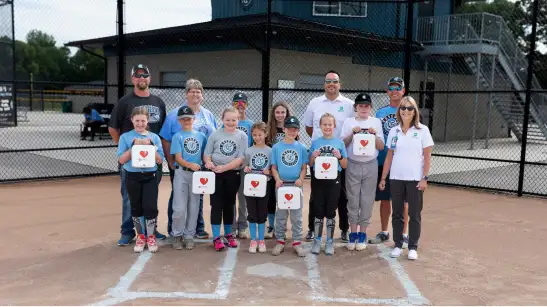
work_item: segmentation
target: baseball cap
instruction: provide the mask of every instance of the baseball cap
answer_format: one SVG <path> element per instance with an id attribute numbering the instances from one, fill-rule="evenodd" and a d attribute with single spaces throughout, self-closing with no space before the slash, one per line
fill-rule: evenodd
<path id="1" fill-rule="evenodd" d="M 361 93 L 359 94 L 358 94 L 354 101 L 355 101 L 355 104 L 372 104 L 372 101 L 370 95 L 366 93 Z"/>
<path id="2" fill-rule="evenodd" d="M 287 128 L 300 128 L 300 124 L 298 119 L 296 117 L 292 116 L 288 117 L 287 117 L 284 123 L 284 127 Z"/>
<path id="3" fill-rule="evenodd" d="M 233 97 L 233 102 L 241 101 L 248 102 L 248 98 L 247 95 L 241 92 L 237 92 Z"/>
<path id="4" fill-rule="evenodd" d="M 187 106 L 180 107 L 177 113 L 177 117 L 178 119 L 187 118 L 192 118 L 194 117 L 194 113 L 192 109 Z"/>
<path id="5" fill-rule="evenodd" d="M 397 84 L 404 88 L 405 85 L 404 80 L 402 78 L 398 77 L 392 77 L 394 78 L 390 78 L 387 85 L 388 86 L 392 84 Z"/>
<path id="6" fill-rule="evenodd" d="M 150 70 L 149 69 L 146 65 L 142 64 L 138 64 L 134 66 L 133 65 L 131 72 L 132 77 L 138 70 L 144 70 L 145 74 L 150 74 Z"/>

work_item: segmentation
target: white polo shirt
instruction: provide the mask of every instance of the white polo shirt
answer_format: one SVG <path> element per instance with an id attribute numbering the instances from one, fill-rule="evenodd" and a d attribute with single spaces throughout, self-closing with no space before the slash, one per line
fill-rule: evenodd
<path id="1" fill-rule="evenodd" d="M 304 114 L 304 124 L 308 127 L 313 127 L 312 141 L 322 136 L 322 132 L 320 128 L 319 122 L 322 115 L 327 112 L 333 114 L 336 119 L 336 127 L 334 131 L 334 137 L 339 138 L 345 120 L 353 116 L 354 113 L 353 108 L 354 103 L 351 99 L 347 98 L 340 94 L 336 99 L 330 100 L 324 95 L 315 98 L 311 100 Z"/>
<path id="2" fill-rule="evenodd" d="M 342 129 L 340 138 L 343 139 L 352 134 L 353 134 L 353 127 L 361 127 L 361 133 L 367 134 L 369 128 L 374 128 L 376 131 L 376 138 L 380 139 L 383 143 L 384 139 L 383 134 L 382 124 L 379 118 L 369 116 L 368 120 L 358 120 L 354 117 L 348 118 L 344 123 Z M 376 148 L 374 156 L 356 156 L 353 152 L 353 139 L 345 150 L 347 150 L 348 158 L 353 161 L 360 162 L 367 162 L 377 158 L 379 152 Z"/>
<path id="3" fill-rule="evenodd" d="M 400 125 L 391 128 L 387 139 L 386 146 L 393 151 L 393 158 L 390 171 L 390 179 L 410 181 L 420 181 L 423 177 L 424 158 L 423 153 L 423 149 L 434 145 L 433 139 L 427 126 L 420 124 L 420 130 L 413 126 L 404 135 Z"/>

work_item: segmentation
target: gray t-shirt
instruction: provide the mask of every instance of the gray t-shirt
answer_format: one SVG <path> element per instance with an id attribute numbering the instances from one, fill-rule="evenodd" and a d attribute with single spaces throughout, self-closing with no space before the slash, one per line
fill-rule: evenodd
<path id="1" fill-rule="evenodd" d="M 237 129 L 232 133 L 226 133 L 223 128 L 222 128 L 212 133 L 208 139 L 204 154 L 211 157 L 212 162 L 216 165 L 225 165 L 235 159 L 244 157 L 244 155 L 248 145 L 248 138 L 245 133 Z"/>
<path id="2" fill-rule="evenodd" d="M 267 146 L 261 148 L 255 147 L 257 146 L 252 146 L 246 150 L 245 155 L 245 166 L 249 166 L 253 170 L 263 170 L 269 168 L 271 163 L 271 155 L 272 151 L 271 147 Z"/>

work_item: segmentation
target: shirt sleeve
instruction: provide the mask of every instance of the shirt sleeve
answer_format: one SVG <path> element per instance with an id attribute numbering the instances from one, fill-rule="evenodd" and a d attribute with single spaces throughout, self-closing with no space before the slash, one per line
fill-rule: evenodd
<path id="1" fill-rule="evenodd" d="M 391 149 L 391 144 L 392 140 L 395 136 L 395 132 L 397 128 L 398 129 L 396 125 L 395 127 L 391 128 L 388 135 L 386 145 L 388 149 Z"/>
<path id="2" fill-rule="evenodd" d="M 237 158 L 243 158 L 245 157 L 245 153 L 248 147 L 248 137 L 245 133 L 241 131 L 241 138 L 240 142 L 241 150 L 239 150 Z"/>
<path id="3" fill-rule="evenodd" d="M 163 124 L 161 130 L 160 128 L 159 136 L 169 142 L 171 142 L 173 136 L 171 132 L 172 130 L 172 121 L 170 117 L 168 117 Z"/>
<path id="4" fill-rule="evenodd" d="M 342 158 L 347 158 L 347 151 L 343 141 L 340 140 L 339 147 L 340 147 L 340 151 L 342 156 Z"/>
<path id="5" fill-rule="evenodd" d="M 434 145 L 434 141 L 433 140 L 430 132 L 427 126 L 423 125 L 421 125 L 422 133 L 422 148 L 426 148 Z"/>
<path id="6" fill-rule="evenodd" d="M 214 147 L 213 149 L 216 134 L 214 133 L 212 133 L 209 137 L 206 144 L 205 149 L 204 155 L 207 156 L 212 156 Z"/>
<path id="7" fill-rule="evenodd" d="M 167 116 L 166 104 L 165 103 L 161 98 L 158 98 L 160 105 L 160 113 L 161 111 L 160 118 L 160 123 L 163 125 L 165 123 Z"/>
<path id="8" fill-rule="evenodd" d="M 177 154 L 182 152 L 181 139 L 181 135 L 177 133 L 178 134 L 175 134 L 171 140 L 170 154 L 173 155 Z"/>
<path id="9" fill-rule="evenodd" d="M 304 114 L 304 122 L 305 126 L 309 127 L 313 127 L 313 110 L 312 105 L 314 104 L 312 99 L 308 105 Z"/>
<path id="10" fill-rule="evenodd" d="M 375 128 L 377 132 L 376 133 L 376 137 L 382 140 L 383 143 L 384 141 L 384 134 L 383 127 L 380 120 L 378 119 L 376 119 L 375 124 L 376 122 L 376 126 Z"/>
<path id="11" fill-rule="evenodd" d="M 111 114 L 111 119 L 109 122 L 109 126 L 112 128 L 120 130 L 123 123 L 125 111 L 125 104 L 123 100 L 119 100 L 117 104 L 114 107 Z"/>
<path id="12" fill-rule="evenodd" d="M 201 151 L 202 157 L 205 151 L 206 145 L 207 147 L 208 141 L 207 136 L 205 134 L 201 133 L 202 144 L 201 147 Z"/>
<path id="13" fill-rule="evenodd" d="M 159 154 L 163 162 L 164 159 L 165 161 L 165 155 L 163 150 L 163 146 L 162 145 L 161 140 L 157 134 L 154 134 L 154 137 L 153 137 L 155 145 L 157 146 L 157 151 Z"/>
<path id="14" fill-rule="evenodd" d="M 118 158 L 125 152 L 129 149 L 127 145 L 125 140 L 126 138 L 126 134 L 122 134 L 120 137 L 118 145 L 117 156 Z"/>
<path id="15" fill-rule="evenodd" d="M 275 144 L 272 148 L 271 157 L 271 163 L 269 164 L 273 165 L 277 165 L 277 147 Z"/>
<path id="16" fill-rule="evenodd" d="M 341 131 L 340 138 L 340 139 L 344 140 L 343 139 L 351 134 L 352 128 L 350 127 L 351 123 L 350 124 L 350 119 L 348 119 L 344 121 Z"/>
<path id="17" fill-rule="evenodd" d="M 303 164 L 308 164 L 309 162 L 309 153 L 305 146 L 301 144 L 299 145 L 301 145 L 301 149 L 303 154 L 302 153 L 303 157 Z"/>
<path id="18" fill-rule="evenodd" d="M 248 148 L 245 152 L 245 155 L 243 167 L 248 166 L 249 166 L 250 154 Z"/>

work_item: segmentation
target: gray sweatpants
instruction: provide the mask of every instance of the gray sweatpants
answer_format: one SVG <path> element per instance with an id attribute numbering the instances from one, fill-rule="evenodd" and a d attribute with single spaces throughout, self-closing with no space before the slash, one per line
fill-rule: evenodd
<path id="1" fill-rule="evenodd" d="M 347 207 L 350 225 L 359 225 L 363 230 L 369 225 L 373 209 L 378 175 L 378 166 L 377 159 L 365 162 L 357 162 L 348 159 L 348 165 L 346 169 L 346 191 L 348 199 Z"/>
<path id="2" fill-rule="evenodd" d="M 178 169 L 175 169 L 173 184 L 173 201 L 172 206 L 173 210 L 172 221 L 172 236 L 184 236 L 185 239 L 193 238 L 196 232 L 197 220 L 199 211 L 200 195 L 192 193 L 192 182 L 193 172 L 186 171 L 179 167 Z"/>
<path id="3" fill-rule="evenodd" d="M 281 209 L 277 208 L 275 215 L 275 225 L 274 229 L 277 240 L 282 240 L 279 238 L 284 238 L 286 233 L 287 227 L 287 220 L 290 214 L 290 220 L 292 228 L 292 238 L 293 242 L 302 241 L 302 209 L 304 205 L 303 198 L 303 193 L 300 196 L 300 208 L 288 210 L 289 209 Z M 275 190 L 276 200 L 277 202 L 277 187 Z M 303 187 L 301 187 L 302 191 L 303 192 Z"/>
<path id="4" fill-rule="evenodd" d="M 234 204 L 234 211 L 232 229 L 235 230 L 244 230 L 248 228 L 247 219 L 248 214 L 246 201 L 243 189 L 244 189 L 244 177 L 246 174 L 242 169 L 240 173 L 241 175 L 241 183 L 237 192 L 238 204 Z M 237 208 L 237 214 L 236 214 L 236 206 Z"/>

